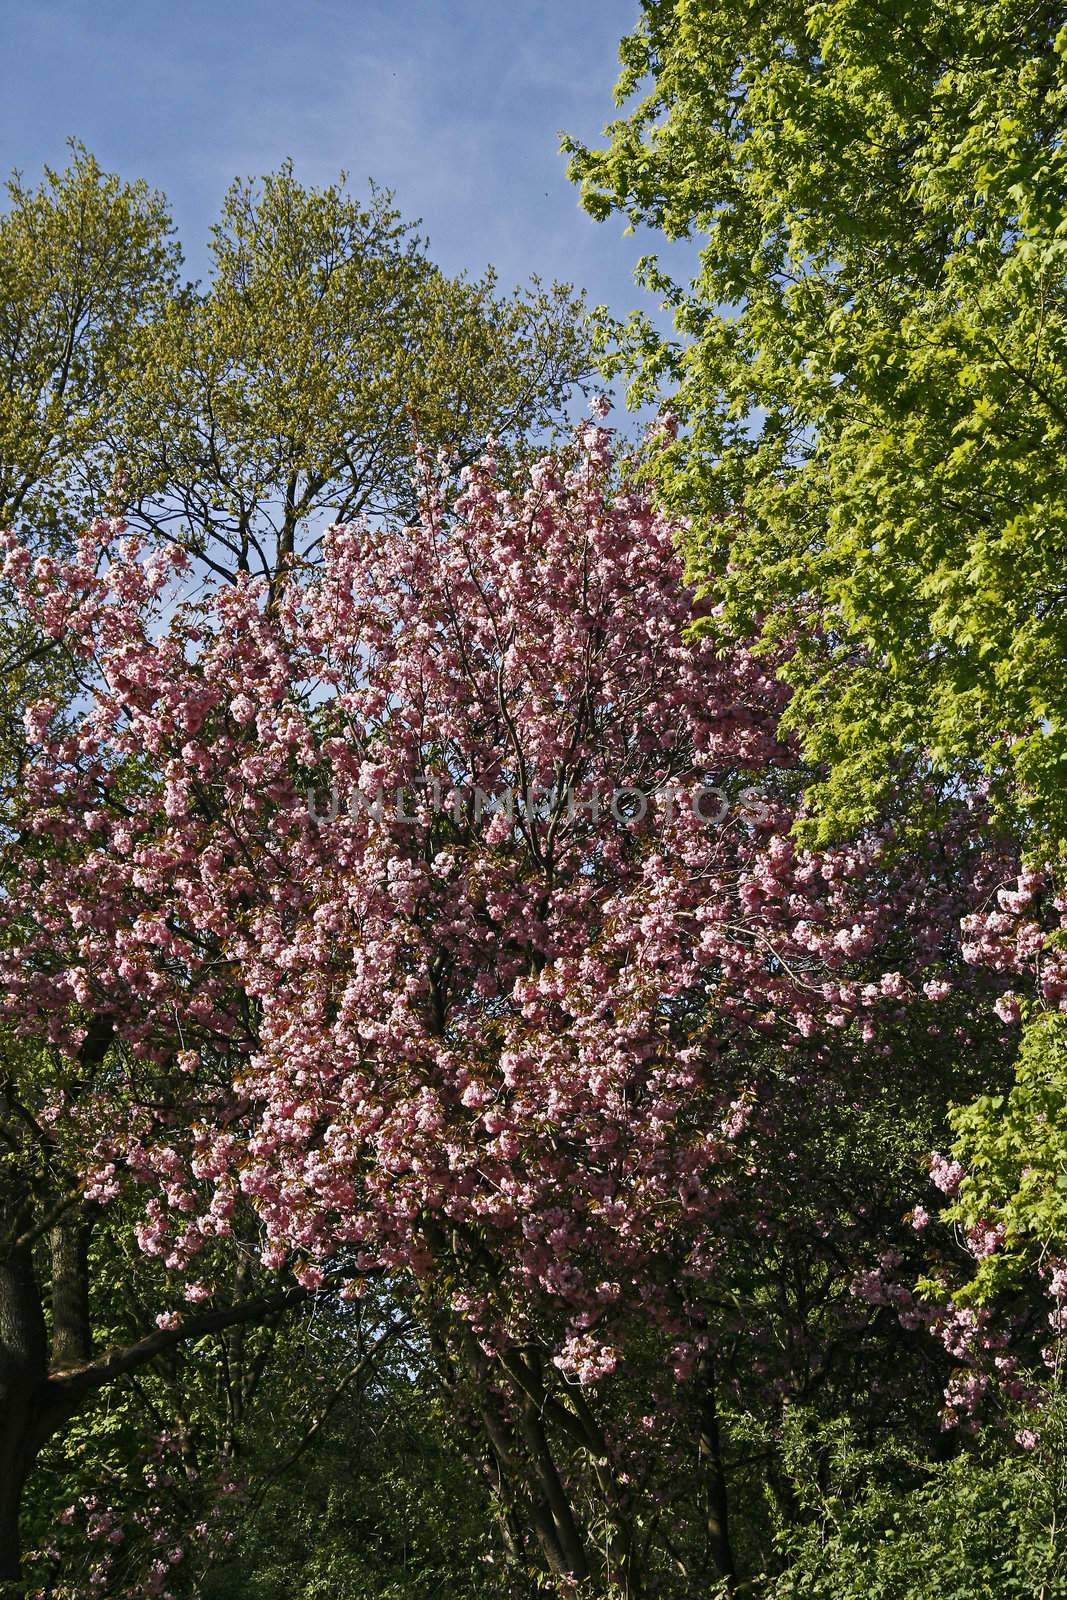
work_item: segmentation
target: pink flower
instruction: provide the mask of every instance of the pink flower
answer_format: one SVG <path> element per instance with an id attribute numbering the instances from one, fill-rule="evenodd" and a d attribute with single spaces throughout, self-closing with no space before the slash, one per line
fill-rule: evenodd
<path id="1" fill-rule="evenodd" d="M 325 1274 L 319 1266 L 309 1263 L 305 1263 L 294 1268 L 293 1275 L 298 1283 L 306 1289 L 313 1291 L 321 1287 L 325 1279 Z"/>
<path id="2" fill-rule="evenodd" d="M 255 715 L 256 709 L 254 703 L 246 693 L 240 693 L 230 701 L 229 712 L 236 722 L 243 724 L 248 723 Z"/>
<path id="3" fill-rule="evenodd" d="M 681 1381 L 687 1380 L 692 1374 L 699 1353 L 693 1344 L 684 1341 L 675 1344 L 671 1351 L 671 1364 L 675 1377 Z"/>
<path id="4" fill-rule="evenodd" d="M 955 1160 L 947 1160 L 936 1152 L 930 1159 L 929 1172 L 932 1182 L 944 1193 L 951 1198 L 955 1195 L 965 1174 L 964 1168 Z"/>
<path id="5" fill-rule="evenodd" d="M 983 1222 L 971 1228 L 967 1235 L 968 1242 L 976 1257 L 983 1258 L 995 1253 L 1003 1243 L 1006 1231 L 1001 1223 L 991 1224 Z"/>
<path id="6" fill-rule="evenodd" d="M 1009 991 L 1003 995 L 995 1002 L 994 1009 L 998 1017 L 1006 1024 L 1014 1024 L 1020 1020 L 1020 1009 L 1018 997 Z"/>
<path id="7" fill-rule="evenodd" d="M 56 711 L 55 703 L 49 700 L 38 700 L 27 706 L 23 713 L 23 720 L 26 737 L 30 743 L 38 744 L 42 742 L 49 724 Z"/>

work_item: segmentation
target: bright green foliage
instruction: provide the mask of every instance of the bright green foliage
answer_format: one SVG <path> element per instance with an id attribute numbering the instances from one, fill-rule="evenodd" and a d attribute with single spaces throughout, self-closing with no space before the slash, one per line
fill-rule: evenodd
<path id="1" fill-rule="evenodd" d="M 191 545 L 217 572 L 267 572 L 313 552 L 330 521 L 411 510 L 412 440 L 431 450 L 443 445 L 468 460 L 494 432 L 506 446 L 559 420 L 567 394 L 589 367 L 581 301 L 560 285 L 500 297 L 492 270 L 478 281 L 445 277 L 381 189 L 361 205 L 341 184 L 306 190 L 287 166 L 257 184 L 238 181 L 230 188 L 212 242 L 213 268 L 209 287 L 177 296 L 138 338 L 137 380 L 126 394 L 114 433 L 128 476 L 126 492 L 131 519 Z"/>
<path id="2" fill-rule="evenodd" d="M 179 253 L 164 200 L 141 183 L 125 184 L 74 144 L 70 166 L 31 191 L 16 175 L 0 230 L 0 526 L 31 526 L 42 539 L 64 536 L 115 502 L 134 523 L 187 544 L 219 572 L 264 571 L 314 553 L 323 528 L 337 518 L 410 511 L 413 442 L 471 458 L 491 433 L 510 449 L 561 422 L 570 393 L 590 371 L 589 342 L 581 297 L 560 284 L 501 295 L 491 268 L 479 279 L 449 278 L 437 268 L 386 192 L 373 187 L 362 204 L 340 183 L 320 190 L 301 186 L 288 165 L 258 182 L 234 182 L 212 238 L 213 271 L 207 288 L 178 287 Z"/>
<path id="3" fill-rule="evenodd" d="M 987 1095 L 953 1112 L 954 1154 L 968 1172 L 957 1201 L 947 1216 L 965 1229 L 1001 1226 L 1004 1234 L 1003 1247 L 979 1260 L 973 1280 L 958 1298 L 984 1300 L 1000 1289 L 1013 1289 L 1027 1269 L 1067 1255 L 1067 1016 L 1047 1012 L 1036 1017 L 1025 1030 L 1013 1087 L 1007 1095 Z"/>
<path id="4" fill-rule="evenodd" d="M 782 1576 L 755 1590 L 765 1600 L 1002 1600 L 1061 1600 L 1067 1593 L 1067 1559 L 1058 1524 L 1067 1485 L 1063 1406 L 1058 1400 L 1045 1412 L 1042 1440 L 1032 1452 L 982 1449 L 937 1466 L 915 1459 L 895 1446 L 866 1447 L 845 1423 L 813 1429 L 804 1414 L 795 1415 L 786 1426 L 786 1446 L 791 1462 L 797 1519 L 782 1529 L 778 1547 L 787 1564 Z"/>
<path id="5" fill-rule="evenodd" d="M 102 510 L 112 469 L 106 437 L 113 407 L 130 371 L 131 344 L 137 324 L 160 309 L 173 289 L 179 258 L 165 201 L 142 182 L 128 184 L 102 171 L 93 157 L 78 144 L 71 144 L 71 163 L 62 175 L 46 167 L 43 184 L 31 190 L 17 173 L 8 181 L 9 208 L 0 218 L 0 527 L 25 526 L 44 539 L 75 530 L 87 516 Z"/>
<path id="6" fill-rule="evenodd" d="M 722 625 L 794 645 L 792 721 L 827 774 L 813 794 L 823 835 L 871 815 L 932 759 L 969 782 L 981 771 L 1006 779 L 1052 854 L 1067 841 L 1067 697 L 1064 685 L 1067 547 L 1063 462 L 1067 437 L 1066 33 L 1062 7 L 1047 0 L 928 0 L 887 10 L 854 0 L 739 0 L 644 0 L 639 27 L 623 44 L 619 102 L 642 93 L 599 152 L 568 142 L 586 206 L 598 218 L 617 208 L 673 237 L 696 235 L 703 245 L 700 272 L 688 289 L 672 289 L 681 344 L 670 348 L 635 322 L 628 354 L 642 395 L 676 381 L 671 403 L 685 425 L 680 443 L 661 459 L 661 491 L 693 515 L 692 564 L 726 601 Z"/>

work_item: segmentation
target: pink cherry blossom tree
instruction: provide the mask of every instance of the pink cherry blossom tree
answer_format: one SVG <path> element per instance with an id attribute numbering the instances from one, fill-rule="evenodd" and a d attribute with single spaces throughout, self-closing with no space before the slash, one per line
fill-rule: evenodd
<path id="1" fill-rule="evenodd" d="M 648 1506 L 665 1495 L 656 1464 L 693 1451 L 699 1470 L 684 1513 L 704 1519 L 705 1566 L 686 1581 L 736 1574 L 717 1410 L 737 1338 L 758 1339 L 770 1300 L 756 1280 L 791 1255 L 817 1263 L 838 1339 L 860 1337 L 868 1315 L 847 1292 L 877 1218 L 872 1172 L 842 1189 L 827 1135 L 840 1103 L 861 1107 L 898 1073 L 900 1098 L 974 1038 L 957 930 L 1004 866 L 983 856 L 964 807 L 925 850 L 900 856 L 888 825 L 819 855 L 789 838 L 804 774 L 776 731 L 783 695 L 772 662 L 689 638 L 693 610 L 669 521 L 619 478 L 608 429 L 591 422 L 571 449 L 534 465 L 524 490 L 500 484 L 491 449 L 448 500 L 424 462 L 420 521 L 401 535 L 362 525 L 331 529 L 320 569 L 294 576 L 279 595 L 247 579 L 197 598 L 182 552 L 151 553 L 109 521 L 95 525 L 69 563 L 38 560 L 8 537 L 3 572 L 33 622 L 73 659 L 84 691 L 72 706 L 27 709 L 34 749 L 10 823 L 0 971 L 6 1029 L 50 1062 L 30 1109 L 10 1089 L 4 1117 L 30 1113 L 73 1177 L 71 1191 L 42 1198 L 4 1266 L 3 1335 L 9 1370 L 31 1375 L 28 1403 L 8 1386 L 3 1433 L 13 1504 L 43 1434 L 60 1427 L 80 1395 L 176 1342 L 262 1305 L 218 1303 L 227 1251 L 239 1233 L 280 1281 L 270 1303 L 382 1278 L 417 1319 L 488 1461 L 513 1551 L 559 1578 L 641 1591 Z M 81 1226 L 119 1195 L 139 1197 L 139 1246 L 168 1267 L 175 1290 L 138 1347 L 94 1356 L 83 1317 L 76 1347 L 48 1365 L 33 1254 L 54 1214 Z M 789 1352 L 766 1333 L 768 1381 L 783 1395 L 816 1360 L 799 1311 Z"/>

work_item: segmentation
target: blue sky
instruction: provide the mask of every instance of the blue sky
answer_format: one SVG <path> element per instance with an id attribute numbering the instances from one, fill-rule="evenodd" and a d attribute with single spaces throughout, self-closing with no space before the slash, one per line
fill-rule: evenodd
<path id="1" fill-rule="evenodd" d="M 611 114 L 618 41 L 637 17 L 638 0 L 289 0 L 139 0 L 0 0 L 0 148 L 4 168 L 17 166 L 34 179 L 44 162 L 62 166 L 67 136 L 79 137 L 106 167 L 151 181 L 170 197 L 191 276 L 205 272 L 204 240 L 231 177 L 270 171 L 289 155 L 304 182 L 325 183 L 346 167 L 356 188 L 369 176 L 394 189 L 403 214 L 422 218 L 435 259 L 450 272 L 495 264 L 507 286 L 533 273 L 576 283 L 620 314 L 647 300 L 632 284 L 632 266 L 649 242 L 625 236 L 621 219 L 597 226 L 580 211 L 557 148 L 560 129 L 593 139 Z"/>

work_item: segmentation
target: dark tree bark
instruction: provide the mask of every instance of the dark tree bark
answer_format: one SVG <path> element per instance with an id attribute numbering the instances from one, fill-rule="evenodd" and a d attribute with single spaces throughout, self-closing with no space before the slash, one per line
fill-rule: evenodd
<path id="1" fill-rule="evenodd" d="M 726 1580 L 729 1589 L 732 1593 L 738 1577 L 730 1533 L 728 1489 L 722 1456 L 715 1387 L 714 1365 L 706 1354 L 698 1364 L 696 1377 L 701 1386 L 699 1455 L 704 1477 L 705 1519 L 707 1546 L 718 1576 Z"/>
<path id="2" fill-rule="evenodd" d="M 42 1304 L 33 1269 L 32 1249 L 25 1245 L 12 1249 L 0 1266 L 0 1583 L 17 1580 L 20 1566 L 19 1511 L 25 1483 L 40 1445 L 35 1441 L 39 1426 L 39 1383 L 46 1364 L 46 1333 Z"/>
<path id="3" fill-rule="evenodd" d="M 506 1418 L 495 1394 L 491 1364 L 468 1327 L 462 1326 L 455 1331 L 458 1358 L 472 1384 L 475 1408 L 502 1477 L 509 1482 L 511 1504 L 526 1517 L 549 1572 L 581 1579 L 589 1577 L 590 1569 L 578 1525 L 556 1468 L 541 1419 L 525 1393 L 517 1393 L 514 1404 L 516 1427 Z"/>
<path id="4" fill-rule="evenodd" d="M 92 1226 L 80 1215 L 64 1217 L 51 1228 L 49 1238 L 51 1265 L 51 1303 L 53 1327 L 51 1366 L 57 1369 L 80 1365 L 88 1361 L 92 1353 L 89 1302 L 88 1251 Z"/>

